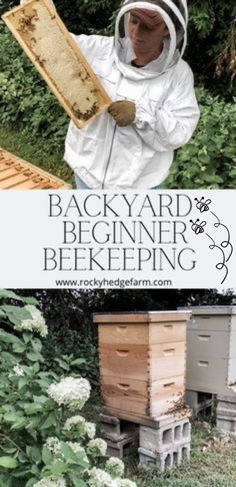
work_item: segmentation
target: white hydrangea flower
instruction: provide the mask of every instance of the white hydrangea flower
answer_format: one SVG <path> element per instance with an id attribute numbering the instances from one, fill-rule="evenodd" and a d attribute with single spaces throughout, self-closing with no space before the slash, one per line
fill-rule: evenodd
<path id="1" fill-rule="evenodd" d="M 124 465 L 123 461 L 118 458 L 114 457 L 110 457 L 108 461 L 106 463 L 106 471 L 113 477 L 122 477 L 124 473 Z"/>
<path id="2" fill-rule="evenodd" d="M 112 483 L 112 479 L 110 475 L 108 473 L 101 469 L 94 467 L 89 471 L 90 479 L 89 477 L 88 485 L 91 487 L 110 487 Z"/>
<path id="3" fill-rule="evenodd" d="M 57 454 L 61 453 L 61 449 L 60 440 L 58 438 L 54 437 L 49 437 L 46 441 L 45 446 L 46 448 L 52 452 L 52 453 Z"/>
<path id="4" fill-rule="evenodd" d="M 86 435 L 87 433 L 88 438 L 92 440 L 93 439 L 94 439 L 96 432 L 96 425 L 93 423 L 89 422 L 85 422 L 84 426 L 85 430 Z"/>
<path id="5" fill-rule="evenodd" d="M 83 416 L 79 415 L 75 415 L 67 419 L 63 428 L 64 430 L 69 431 L 75 426 L 80 425 L 84 425 L 85 423 L 85 418 Z"/>
<path id="6" fill-rule="evenodd" d="M 81 378 L 77 379 L 72 377 L 68 377 L 63 379 L 57 384 L 53 384 L 49 387 L 47 391 L 49 396 L 59 405 L 65 405 L 71 410 L 81 409 L 89 398 L 91 388 L 89 382 L 85 379 Z"/>
<path id="7" fill-rule="evenodd" d="M 19 365 L 17 365 L 13 367 L 14 376 L 15 375 L 19 377 L 21 377 L 25 375 L 23 368 Z"/>
<path id="8" fill-rule="evenodd" d="M 98 455 L 105 456 L 106 454 L 107 449 L 107 445 L 106 441 L 101 438 L 95 438 L 97 439 L 90 440 L 87 446 L 91 451 L 91 452 L 96 454 Z"/>
<path id="9" fill-rule="evenodd" d="M 66 482 L 64 478 L 64 477 L 46 477 L 34 484 L 34 487 L 66 487 Z"/>
<path id="10" fill-rule="evenodd" d="M 120 479 L 119 483 L 119 487 L 137 487 L 137 486 L 136 482 L 134 482 L 128 479 Z"/>
<path id="11" fill-rule="evenodd" d="M 16 325 L 15 328 L 20 331 L 24 331 L 37 332 L 43 337 L 47 336 L 48 332 L 48 329 L 45 323 L 45 321 L 41 313 L 35 306 L 31 305 L 27 305 L 22 308 L 26 310 L 30 313 L 31 317 L 27 319 L 21 320 L 20 324 Z"/>
<path id="12" fill-rule="evenodd" d="M 110 487 L 137 487 L 137 484 L 135 482 L 128 480 L 130 479 L 113 478 L 109 486 Z"/>
<path id="13" fill-rule="evenodd" d="M 82 453 L 84 458 L 83 457 L 84 461 L 89 462 L 88 458 L 86 454 L 85 450 L 79 443 L 75 442 L 71 442 L 67 441 L 66 444 L 70 446 L 70 447 L 74 452 L 75 453 Z"/>

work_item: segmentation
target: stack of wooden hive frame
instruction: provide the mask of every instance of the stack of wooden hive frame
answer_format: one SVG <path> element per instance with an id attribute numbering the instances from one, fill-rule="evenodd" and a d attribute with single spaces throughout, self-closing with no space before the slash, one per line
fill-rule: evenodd
<path id="1" fill-rule="evenodd" d="M 185 392 L 186 358 L 186 324 L 192 313 L 184 311 L 171 312 L 156 312 L 101 314 L 94 315 L 94 322 L 99 325 L 99 345 L 101 392 L 104 404 L 103 414 L 101 415 L 102 433 L 108 444 L 108 454 L 122 458 L 125 447 L 131 444 L 137 444 L 139 435 L 139 454 L 140 464 L 144 466 L 153 466 L 162 471 L 180 463 L 183 457 L 189 459 L 191 437 L 190 412 L 185 406 L 184 400 Z"/>
<path id="2" fill-rule="evenodd" d="M 216 411 L 217 421 L 217 427 L 226 432 L 236 433 L 236 306 L 200 306 L 191 308 L 192 316 L 188 323 L 187 336 L 187 404 L 195 410 L 196 415 L 201 408 L 201 398 L 204 407 L 204 397 L 215 395 L 217 398 L 217 407 Z"/>
<path id="3" fill-rule="evenodd" d="M 67 189 L 71 187 L 69 184 L 45 171 L 21 159 L 15 155 L 0 148 L 0 189 Z"/>

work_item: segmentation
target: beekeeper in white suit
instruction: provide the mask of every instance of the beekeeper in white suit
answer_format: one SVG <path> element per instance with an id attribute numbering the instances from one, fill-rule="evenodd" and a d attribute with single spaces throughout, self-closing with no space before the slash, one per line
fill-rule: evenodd
<path id="1" fill-rule="evenodd" d="M 192 71 L 182 57 L 187 42 L 187 0 L 166 0 L 134 1 L 126 0 L 117 17 L 114 38 L 96 35 L 85 35 L 73 36 L 113 101 L 110 108 L 82 129 L 78 129 L 71 120 L 65 143 L 65 159 L 74 171 L 78 188 L 105 189 L 147 189 L 160 186 L 167 177 L 173 160 L 174 150 L 186 144 L 193 134 L 199 119 L 199 111 L 195 95 Z"/>

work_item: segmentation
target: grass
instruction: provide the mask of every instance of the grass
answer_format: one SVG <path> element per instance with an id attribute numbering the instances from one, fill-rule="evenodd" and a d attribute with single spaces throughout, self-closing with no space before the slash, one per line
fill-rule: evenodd
<path id="1" fill-rule="evenodd" d="M 148 471 L 138 467 L 138 456 L 137 449 L 133 447 L 129 449 L 128 455 L 125 459 L 126 469 L 126 476 L 137 483 L 137 487 L 236 487 L 236 437 L 232 436 L 228 437 L 220 435 L 215 426 L 205 421 L 192 423 L 192 432 L 191 458 L 189 463 L 185 461 L 179 467 L 164 473 L 159 473 L 153 470 Z M 97 419 L 101 410 L 101 405 L 98 400 L 94 402 L 87 407 L 88 412 L 86 415 L 89 420 L 94 421 L 95 416 Z M 99 421 L 96 428 L 99 436 Z"/>
<path id="2" fill-rule="evenodd" d="M 160 474 L 153 471 L 147 472 L 144 470 L 138 469 L 136 456 L 133 455 L 131 464 L 127 462 L 128 473 L 130 477 L 137 482 L 138 486 L 147 487 L 236 487 L 236 438 L 230 438 L 227 442 L 223 439 L 219 438 L 213 426 L 203 427 L 204 423 L 196 423 L 193 427 L 191 457 L 190 463 L 184 462 L 180 467 L 166 473 Z"/>
<path id="3" fill-rule="evenodd" d="M 0 147 L 43 169 L 71 184 L 74 184 L 73 173 L 67 164 L 63 160 L 63 147 L 57 153 L 50 151 L 50 145 L 46 146 L 46 141 L 42 139 L 33 140 L 32 137 L 24 132 L 15 131 L 11 128 L 2 126 L 0 129 Z"/>

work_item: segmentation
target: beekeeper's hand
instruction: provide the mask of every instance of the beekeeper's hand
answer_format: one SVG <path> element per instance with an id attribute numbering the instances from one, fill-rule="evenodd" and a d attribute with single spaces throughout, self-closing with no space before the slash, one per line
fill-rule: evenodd
<path id="1" fill-rule="evenodd" d="M 116 122 L 118 126 L 123 127 L 131 124 L 135 119 L 136 110 L 135 103 L 125 100 L 121 100 L 114 102 L 109 106 L 108 111 L 112 117 L 113 117 Z"/>

